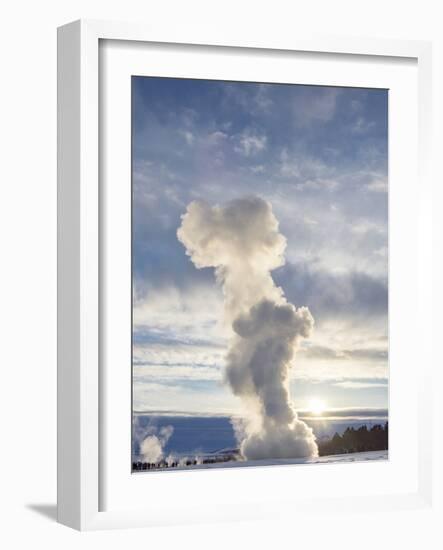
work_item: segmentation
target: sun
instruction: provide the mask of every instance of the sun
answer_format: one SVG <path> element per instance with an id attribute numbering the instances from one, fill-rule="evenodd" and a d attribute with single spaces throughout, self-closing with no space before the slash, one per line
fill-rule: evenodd
<path id="1" fill-rule="evenodd" d="M 312 398 L 308 403 L 308 407 L 309 411 L 315 415 L 321 415 L 326 409 L 326 405 L 324 401 L 320 399 L 316 398 Z"/>

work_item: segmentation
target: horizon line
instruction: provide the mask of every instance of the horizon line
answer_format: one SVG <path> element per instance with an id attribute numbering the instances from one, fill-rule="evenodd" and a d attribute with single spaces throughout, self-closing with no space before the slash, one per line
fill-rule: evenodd
<path id="1" fill-rule="evenodd" d="M 327 409 L 320 414 L 304 409 L 295 410 L 301 419 L 331 420 L 336 419 L 350 420 L 354 419 L 358 420 L 387 419 L 389 415 L 388 408 L 382 407 L 345 407 L 341 408 L 333 408 Z M 206 417 L 217 417 L 240 418 L 245 416 L 238 412 L 220 411 L 216 412 L 198 411 L 164 410 L 155 409 L 153 410 L 132 410 L 133 416 L 161 416 Z"/>

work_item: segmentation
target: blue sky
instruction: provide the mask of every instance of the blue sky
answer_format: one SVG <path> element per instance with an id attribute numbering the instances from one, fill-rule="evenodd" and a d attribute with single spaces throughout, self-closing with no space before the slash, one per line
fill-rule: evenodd
<path id="1" fill-rule="evenodd" d="M 175 234 L 189 202 L 199 198 L 216 205 L 253 193 L 269 201 L 287 239 L 286 264 L 273 272 L 274 281 L 283 288 L 288 300 L 298 306 L 308 305 L 316 321 L 314 333 L 298 353 L 292 370 L 291 389 L 296 408 L 307 409 L 312 399 L 321 399 L 328 408 L 387 407 L 388 392 L 387 335 L 387 167 L 387 91 L 379 90 L 138 77 L 132 77 L 133 149 L 134 406 L 135 410 L 176 410 L 196 412 L 237 412 L 238 403 L 221 381 L 228 331 L 222 322 L 223 310 L 221 290 L 216 285 L 212 269 L 196 270 Z"/>

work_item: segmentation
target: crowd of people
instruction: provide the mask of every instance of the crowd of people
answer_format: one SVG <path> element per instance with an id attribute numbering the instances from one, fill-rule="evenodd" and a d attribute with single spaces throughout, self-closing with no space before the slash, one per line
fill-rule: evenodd
<path id="1" fill-rule="evenodd" d="M 197 458 L 186 458 L 178 460 L 167 460 L 163 459 L 156 463 L 152 463 L 143 461 L 132 462 L 132 470 L 137 471 L 156 470 L 169 468 L 186 467 L 199 465 L 203 465 L 227 462 L 233 459 L 232 455 L 220 454 L 209 457 Z"/>

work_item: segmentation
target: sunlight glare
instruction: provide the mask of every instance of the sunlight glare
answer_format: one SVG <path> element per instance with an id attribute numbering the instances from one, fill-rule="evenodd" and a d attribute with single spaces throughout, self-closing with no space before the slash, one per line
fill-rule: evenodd
<path id="1" fill-rule="evenodd" d="M 320 415 L 325 411 L 326 407 L 325 403 L 322 399 L 314 398 L 309 401 L 308 407 L 310 412 L 316 415 Z"/>

